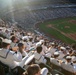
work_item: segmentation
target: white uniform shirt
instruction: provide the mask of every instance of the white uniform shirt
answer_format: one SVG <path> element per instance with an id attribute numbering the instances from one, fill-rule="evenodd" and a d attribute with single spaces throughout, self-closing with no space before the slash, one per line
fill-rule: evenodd
<path id="1" fill-rule="evenodd" d="M 47 53 L 47 47 L 43 45 L 42 46 L 42 50 L 41 54 L 44 55 Z"/>
<path id="2" fill-rule="evenodd" d="M 58 66 L 62 66 L 61 65 L 58 61 L 58 59 L 52 58 L 50 58 L 50 62 Z"/>
<path id="3" fill-rule="evenodd" d="M 26 51 L 23 51 L 22 56 L 27 56 L 28 55 Z"/>
<path id="4" fill-rule="evenodd" d="M 61 59 L 59 60 L 63 59 L 64 55 L 65 56 L 62 51 L 59 51 L 59 54 L 58 59 Z"/>
<path id="5" fill-rule="evenodd" d="M 76 71 L 76 63 L 73 64 L 74 70 L 75 73 Z"/>
<path id="6" fill-rule="evenodd" d="M 36 52 L 33 54 L 35 55 L 35 59 L 36 61 L 34 62 L 39 63 L 46 63 L 46 60 L 43 55 L 40 54 Z"/>
<path id="7" fill-rule="evenodd" d="M 51 54 L 52 57 L 54 53 L 57 49 L 53 48 L 52 48 L 50 48 L 48 49 Z"/>
<path id="8" fill-rule="evenodd" d="M 22 61 L 22 57 L 21 53 L 18 52 L 17 55 L 15 52 L 7 50 L 8 49 L 0 49 L 0 61 L 5 64 L 12 68 L 16 68 L 14 67 L 18 66 L 15 62 L 15 61 L 20 62 Z"/>
<path id="9" fill-rule="evenodd" d="M 62 63 L 61 66 L 62 68 L 70 72 L 74 73 L 74 68 L 72 64 L 71 66 L 71 63 L 64 62 L 66 63 Z"/>

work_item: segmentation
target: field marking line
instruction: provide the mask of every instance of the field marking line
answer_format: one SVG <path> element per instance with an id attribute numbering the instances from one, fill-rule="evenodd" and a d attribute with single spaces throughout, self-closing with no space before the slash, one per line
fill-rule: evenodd
<path id="1" fill-rule="evenodd" d="M 50 24 L 51 25 L 46 26 L 49 27 L 50 27 L 59 32 L 65 36 L 71 39 L 76 40 L 76 39 L 73 38 L 68 36 L 67 34 L 56 28 Z"/>

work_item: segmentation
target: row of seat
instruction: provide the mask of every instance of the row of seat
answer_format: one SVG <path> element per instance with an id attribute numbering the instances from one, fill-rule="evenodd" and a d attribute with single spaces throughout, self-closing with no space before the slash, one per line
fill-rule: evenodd
<path id="1" fill-rule="evenodd" d="M 27 66 L 24 66 L 24 68 L 22 68 L 19 66 L 15 67 L 17 68 L 12 69 L 11 70 L 9 66 L 8 68 L 8 66 L 4 64 L 0 61 L 0 75 L 22 75 L 22 73 L 26 70 Z M 64 69 L 59 66 L 56 65 L 52 63 L 49 65 L 51 66 L 41 63 L 39 65 L 41 68 L 46 67 L 51 70 L 48 71 L 53 75 L 57 74 L 62 75 L 76 75 Z M 33 59 L 30 63 L 27 64 L 30 65 L 31 63 L 35 63 Z"/>

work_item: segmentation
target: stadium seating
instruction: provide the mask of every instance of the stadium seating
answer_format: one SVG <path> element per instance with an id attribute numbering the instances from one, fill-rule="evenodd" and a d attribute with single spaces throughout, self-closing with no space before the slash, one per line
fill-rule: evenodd
<path id="1" fill-rule="evenodd" d="M 61 5 L 63 4 L 58 4 L 54 5 L 56 4 L 47 5 L 45 4 L 46 5 L 35 6 L 37 7 L 32 6 L 31 8 L 30 6 L 28 10 L 27 8 L 29 7 L 26 7 L 26 9 L 22 9 L 18 10 L 18 13 L 17 10 L 13 11 L 14 12 L 14 16 L 15 20 L 16 21 L 18 22 L 18 26 L 20 26 L 20 28 L 28 30 L 32 30 L 31 29 L 36 32 L 36 35 L 44 36 L 45 35 L 41 33 L 36 30 L 34 30 L 35 26 L 38 22 L 42 22 L 50 19 L 52 20 L 53 19 L 60 18 L 69 17 L 76 16 L 76 8 L 72 7 L 66 7 L 66 6 L 65 4 Z M 51 74 L 53 75 L 57 74 L 62 75 L 74 75 L 73 73 L 56 64 L 52 63 L 48 64 L 50 65 L 41 63 L 38 65 L 40 65 L 40 69 L 41 68 L 45 67 L 48 68 L 49 72 L 53 73 Z M 6 65 L 1 62 L 0 63 L 0 74 L 3 75 L 7 74 L 12 75 L 21 75 L 25 70 L 22 68 L 18 66 L 12 70 Z M 29 65 L 33 63 L 35 63 L 35 58 L 34 60 L 32 56 L 31 58 L 31 55 L 35 54 L 31 52 L 31 48 L 28 52 L 29 52 L 28 54 L 30 59 L 27 59 L 26 63 L 25 61 L 25 65 Z M 53 41 L 59 45 L 65 46 L 66 48 L 66 44 L 65 44 L 62 42 L 53 38 L 50 38 L 52 39 L 48 42 L 52 42 Z M 7 13 L 4 18 L 6 17 L 7 21 L 8 21 L 12 22 L 9 20 L 11 19 L 10 15 L 11 17 L 11 13 Z M 7 35 L 4 36 L 3 34 L 4 34 L 3 32 L 2 34 L 0 34 L 1 37 L 6 38 L 8 37 L 4 37 Z M 17 36 L 19 40 L 21 39 L 17 34 Z M 12 25 L 13 26 L 11 22 L 10 26 Z M 13 30 L 14 28 L 16 29 L 18 28 L 14 27 Z M 59 0 L 57 1 L 61 1 L 63 0 Z M 26 66 L 23 67 L 26 68 Z M 62 6 L 64 5 L 65 7 Z M 21 33 L 21 30 L 20 31 Z"/>
<path id="2" fill-rule="evenodd" d="M 15 67 L 14 69 L 10 69 L 10 67 L 6 65 L 1 62 L 0 63 L 0 74 L 3 75 L 21 75 L 25 70 L 19 66 Z"/>

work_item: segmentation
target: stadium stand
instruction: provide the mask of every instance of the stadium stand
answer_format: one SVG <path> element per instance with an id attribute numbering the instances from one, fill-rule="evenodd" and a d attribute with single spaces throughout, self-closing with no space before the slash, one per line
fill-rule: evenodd
<path id="1" fill-rule="evenodd" d="M 64 5 L 63 7 L 63 4 L 61 8 L 60 6 L 62 5 L 57 4 L 59 5 L 55 5 L 49 6 L 50 5 L 46 6 L 46 5 L 43 7 L 44 6 L 40 7 L 42 6 L 38 7 L 40 6 L 34 7 L 30 7 L 30 6 L 25 9 L 21 9 L 16 11 L 17 10 L 13 11 L 14 15 L 15 21 L 19 23 L 21 27 L 26 28 L 26 29 L 31 27 L 32 29 L 35 25 L 35 24 L 41 21 L 41 22 L 46 20 L 60 18 L 67 17 L 76 16 L 76 8 L 74 7 L 67 7 Z M 7 16 L 7 20 L 10 21 L 11 17 L 11 13 L 8 14 L 4 17 L 6 18 Z"/>
<path id="2" fill-rule="evenodd" d="M 69 75 L 76 75 L 76 44 L 73 44 L 72 46 L 62 42 L 53 38 L 49 39 L 43 33 L 37 32 L 39 31 L 32 29 L 36 32 L 27 31 L 29 27 L 30 28 L 34 28 L 36 23 L 45 21 L 46 20 L 60 18 L 67 17 L 76 16 L 76 10 L 75 5 L 72 4 L 72 5 L 70 8 L 68 4 L 59 4 L 60 1 L 61 2 L 63 1 L 61 0 L 57 0 L 58 2 L 58 4 L 49 5 L 44 4 L 44 7 L 43 5 L 37 6 L 36 7 L 32 6 L 33 7 L 27 6 L 27 7 L 23 9 L 15 10 L 13 11 L 14 15 L 15 23 L 12 23 L 11 18 L 12 20 L 11 12 L 9 13 L 8 11 L 3 17 L 3 21 L 1 18 L 0 21 L 0 75 L 29 75 L 33 73 L 27 73 L 28 72 L 32 72 L 30 71 L 34 70 L 33 72 L 36 70 L 38 71 L 33 75 L 37 74 L 40 75 L 40 68 L 42 69 L 41 71 L 41 75 Z M 38 64 L 35 67 L 38 69 L 33 69 L 29 70 L 29 68 L 31 68 L 33 64 Z M 57 2 L 54 0 L 52 0 L 56 2 L 53 3 L 56 3 Z M 61 57 L 62 53 L 64 55 Z M 18 28 L 19 27 L 21 28 Z"/>
<path id="3" fill-rule="evenodd" d="M 3 71 L 1 72 L 0 73 L 2 75 L 8 75 L 6 74 L 11 75 L 9 74 L 14 75 L 22 75 L 22 73 L 25 74 L 22 72 L 27 71 L 27 70 L 29 66 L 29 65 L 34 64 L 39 64 L 40 68 L 45 68 L 44 67 L 48 68 L 46 70 L 44 69 L 42 71 L 44 70 L 44 72 L 40 72 L 44 75 L 45 71 L 47 75 L 53 74 L 52 75 L 58 74 L 61 75 L 67 75 L 67 74 L 71 75 L 75 75 L 76 71 L 76 62 L 75 64 L 76 60 L 75 53 L 76 48 L 75 47 L 76 45 L 74 44 L 71 46 L 63 43 L 59 41 L 52 40 L 48 40 L 45 36 L 37 33 L 23 31 L 23 30 L 18 28 L 15 24 L 15 23 L 10 26 L 8 22 L 7 26 L 6 24 L 3 20 L 0 22 L 3 26 L 0 27 L 1 31 L 0 29 L 0 35 L 3 31 L 3 33 L 8 33 L 6 34 L 10 36 L 5 37 L 3 37 L 7 35 L 1 35 L 0 38 L 1 38 L 0 45 L 1 43 L 0 52 L 0 71 Z M 64 53 L 64 57 L 60 58 L 58 57 L 63 53 Z M 11 58 L 11 54 L 13 54 L 12 56 Z M 69 68 L 68 70 L 68 66 L 69 64 Z M 16 56 L 15 57 L 15 58 L 12 57 Z M 38 60 L 38 62 L 35 61 Z M 1 23 L 4 22 L 3 24 Z M 12 40 L 12 44 L 11 42 Z M 26 51 L 26 55 L 25 53 Z M 17 60 L 16 58 L 17 56 Z M 12 60 L 12 64 L 11 62 Z M 25 45 L 22 45 L 23 44 Z"/>

